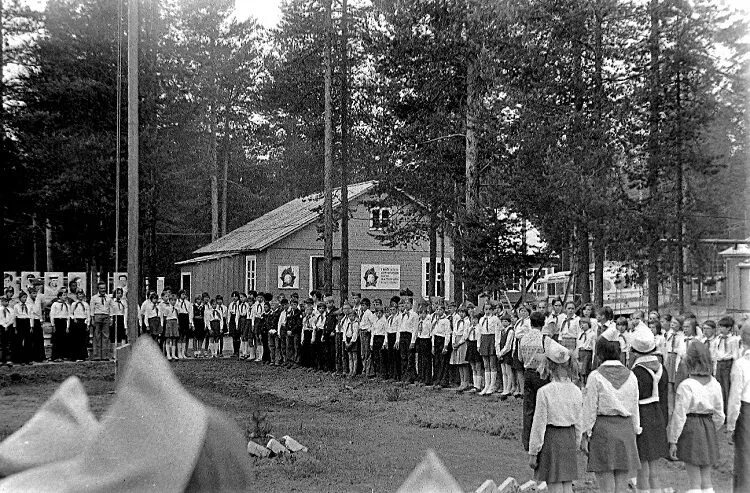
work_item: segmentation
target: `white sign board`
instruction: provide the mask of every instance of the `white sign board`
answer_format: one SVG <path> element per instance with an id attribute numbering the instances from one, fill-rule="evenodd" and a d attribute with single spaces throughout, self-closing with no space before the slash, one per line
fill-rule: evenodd
<path id="1" fill-rule="evenodd" d="M 400 265 L 361 264 L 361 276 L 360 278 L 362 290 L 400 290 Z"/>

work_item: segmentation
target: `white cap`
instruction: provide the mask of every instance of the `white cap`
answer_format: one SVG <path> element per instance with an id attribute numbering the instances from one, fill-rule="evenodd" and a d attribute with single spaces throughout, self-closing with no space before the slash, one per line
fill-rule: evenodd
<path id="1" fill-rule="evenodd" d="M 631 341 L 631 349 L 640 353 L 649 353 L 655 350 L 656 345 L 655 338 L 651 330 L 647 328 L 643 329 L 641 328 L 634 331 Z"/>

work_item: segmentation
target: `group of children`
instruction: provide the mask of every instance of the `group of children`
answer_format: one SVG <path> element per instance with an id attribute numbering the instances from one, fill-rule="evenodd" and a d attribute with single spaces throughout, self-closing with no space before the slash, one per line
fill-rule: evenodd
<path id="1" fill-rule="evenodd" d="M 551 491 L 570 491 L 578 473 L 575 450 L 579 448 L 588 455 L 588 470 L 596 473 L 601 491 L 625 491 L 628 477 L 637 472 L 637 491 L 662 491 L 654 466 L 661 457 L 685 461 L 692 491 L 712 492 L 710 469 L 718 460 L 717 430 L 724 424 L 728 403 L 735 401 L 727 427 L 750 431 L 742 417 L 750 411 L 744 400 L 746 386 L 732 373 L 735 362 L 750 354 L 750 325 L 743 328 L 742 340 L 731 317 L 699 324 L 694 316 L 674 317 L 637 311 L 629 318 L 616 318 L 609 306 L 597 311 L 590 303 L 579 308 L 558 299 L 532 307 L 522 304 L 510 313 L 491 300 L 478 309 L 473 304 L 418 300 L 417 306 L 409 296 L 372 301 L 355 294 L 338 309 L 332 297 L 315 296 L 300 302 L 298 294 L 273 296 L 268 293 L 233 293 L 227 304 L 219 294 L 212 298 L 206 293 L 190 301 L 187 293 L 165 290 L 160 298 L 154 291 L 139 308 L 139 333 L 157 339 L 169 360 L 186 359 L 192 343 L 192 357 L 221 357 L 225 337 L 231 338 L 234 357 L 266 364 L 411 383 L 438 389 L 457 383 L 456 392 L 523 398 L 524 413 L 522 441 L 538 480 L 546 481 Z M 88 302 L 82 290 L 72 296 L 62 289 L 49 308 L 53 360 L 85 360 L 91 337 L 94 359 L 109 359 L 112 344 L 127 340 L 127 304 L 120 288 L 109 297 L 102 283 Z M 45 361 L 42 322 L 45 316 L 40 298 L 33 289 L 14 298 L 0 297 L 0 361 L 4 364 Z M 675 398 L 671 414 L 667 403 L 670 393 Z M 750 363 L 748 359 L 748 385 L 750 391 Z"/>
<path id="2" fill-rule="evenodd" d="M 579 477 L 575 450 L 581 449 L 587 456 L 587 470 L 595 473 L 600 491 L 627 491 L 629 478 L 635 476 L 636 491 L 663 492 L 655 465 L 660 458 L 685 462 L 691 492 L 713 492 L 711 469 L 719 460 L 718 431 L 727 420 L 727 429 L 733 431 L 745 405 L 744 395 L 750 388 L 750 382 L 741 381 L 735 361 L 743 361 L 750 356 L 750 324 L 742 326 L 742 337 L 735 334 L 735 321 L 730 317 L 698 324 L 694 316 L 661 318 L 657 312 L 650 313 L 646 322 L 642 312 L 614 321 L 610 310 L 605 309 L 596 317 L 592 306 L 586 305 L 579 316 L 570 304 L 563 313 L 561 301 L 555 299 L 552 312 L 533 312 L 530 317 L 530 325 L 519 344 L 527 362 L 524 409 L 524 444 L 537 480 L 546 481 L 550 491 L 572 491 L 572 481 Z M 735 492 L 739 483 L 746 487 L 744 456 L 735 453 Z M 565 340 L 577 333 L 578 343 Z M 674 404 L 669 412 L 670 393 Z M 670 328 L 662 334 L 665 323 Z M 727 403 L 731 411 L 727 419 Z"/>

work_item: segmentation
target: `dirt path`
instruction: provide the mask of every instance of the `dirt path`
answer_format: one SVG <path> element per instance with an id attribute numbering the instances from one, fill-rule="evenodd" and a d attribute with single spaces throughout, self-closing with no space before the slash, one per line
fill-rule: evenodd
<path id="1" fill-rule="evenodd" d="M 173 366 L 182 383 L 201 400 L 221 410 L 234 419 L 243 430 L 252 430 L 254 411 L 264 412 L 275 436 L 291 435 L 311 449 L 309 453 L 297 459 L 255 461 L 258 491 L 394 491 L 429 449 L 434 449 L 466 491 L 473 491 L 488 477 L 497 482 L 511 475 L 523 482 L 533 477 L 519 440 L 521 411 L 521 401 L 457 395 L 450 391 L 432 391 L 409 386 L 399 389 L 398 399 L 390 402 L 385 393 L 395 385 L 371 381 L 349 380 L 297 370 L 278 369 L 230 360 L 180 362 Z M 0 439 L 21 426 L 68 375 L 77 374 L 82 380 L 90 397 L 93 411 L 100 416 L 113 397 L 114 379 L 112 364 L 51 365 L 0 370 Z M 721 464 L 713 471 L 717 492 L 731 490 L 731 450 L 724 444 Z M 662 477 L 681 490 L 685 475 L 683 465 L 662 461 Z M 582 481 L 576 482 L 576 491 L 594 491 L 593 476 L 584 473 L 585 459 L 579 456 Z"/>

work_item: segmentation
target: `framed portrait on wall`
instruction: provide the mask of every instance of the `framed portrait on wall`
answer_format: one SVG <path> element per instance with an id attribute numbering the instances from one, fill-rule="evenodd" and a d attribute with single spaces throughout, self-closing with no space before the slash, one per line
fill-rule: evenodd
<path id="1" fill-rule="evenodd" d="M 278 266 L 278 289 L 299 289 L 299 265 L 288 265 L 286 266 Z"/>

